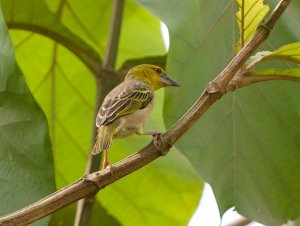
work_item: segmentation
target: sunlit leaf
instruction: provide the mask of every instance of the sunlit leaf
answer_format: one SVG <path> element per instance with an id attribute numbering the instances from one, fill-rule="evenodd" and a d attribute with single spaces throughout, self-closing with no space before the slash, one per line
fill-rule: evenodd
<path id="1" fill-rule="evenodd" d="M 99 60 L 98 54 L 86 43 L 79 37 L 74 34 L 70 29 L 63 25 L 57 17 L 57 15 L 53 14 L 47 7 L 44 1 L 38 0 L 12 0 L 4 0 L 0 2 L 4 12 L 4 16 L 9 28 L 15 29 L 19 29 L 28 30 L 33 32 L 42 34 L 52 39 L 57 41 L 65 46 L 77 55 L 81 57 L 82 60 L 86 61 L 90 61 Z"/>
<path id="2" fill-rule="evenodd" d="M 53 41 L 50 36 L 45 37 L 37 34 L 13 29 L 11 32 L 16 49 L 17 59 L 25 73 L 27 82 L 46 115 L 49 122 L 55 161 L 55 170 L 57 177 L 57 184 L 59 188 L 75 181 L 84 174 L 89 153 L 91 138 L 91 130 L 94 124 L 95 80 L 90 71 L 72 52 Z M 170 155 L 111 185 L 99 193 L 97 200 L 105 210 L 102 221 L 112 224 L 117 222 L 123 225 L 165 225 L 169 221 L 174 225 L 180 226 L 186 224 L 197 206 L 199 197 L 201 192 L 202 182 L 187 160 L 175 149 Z M 56 19 L 58 28 L 62 25 L 86 43 L 99 55 L 104 56 L 111 15 L 111 6 L 113 1 L 101 0 L 89 0 L 83 1 L 71 0 L 67 1 L 47 0 L 51 15 L 40 13 L 45 9 L 35 0 L 27 0 L 22 3 L 23 7 L 30 5 L 36 10 L 30 10 L 32 14 L 37 10 L 39 15 L 32 15 L 37 21 L 39 17 L 47 25 L 53 16 L 58 17 L 58 7 L 61 14 L 60 20 Z M 152 56 L 164 55 L 165 51 L 160 30 L 160 22 L 154 16 L 131 1 L 126 1 L 117 62 L 118 68 L 125 62 L 148 63 L 147 59 Z M 150 141 L 151 137 L 132 136 L 132 138 L 114 141 L 112 148 L 109 152 L 110 163 L 113 163 L 140 149 Z M 152 130 L 165 131 L 162 116 L 162 105 L 163 95 L 161 91 L 156 98 L 156 105 L 150 122 L 145 130 Z M 74 211 L 63 211 L 54 215 L 53 224 L 60 221 L 65 226 L 74 219 Z M 26 14 L 26 12 L 12 10 L 11 12 Z M 166 60 L 162 56 L 158 63 L 162 63 Z M 28 17 L 24 17 L 24 21 L 31 22 Z M 55 22 L 52 29 L 57 29 Z M 100 225 L 96 221 L 92 225 Z M 11 17 L 19 18 L 18 14 Z M 141 62 L 141 58 L 146 60 Z M 138 59 L 129 61 L 133 58 Z"/>
<path id="3" fill-rule="evenodd" d="M 2 14 L 0 9 L 0 181 L 1 185 L 0 194 L 1 199 L 0 206 L 0 216 L 28 205 L 47 195 L 55 190 L 55 184 L 52 153 L 48 132 L 48 128 L 46 119 L 42 111 L 34 99 L 27 86 L 21 71 L 15 61 L 14 52 Z M 45 218 L 34 225 L 48 225 L 49 218 Z"/>
<path id="4" fill-rule="evenodd" d="M 239 9 L 236 15 L 236 18 L 238 25 L 240 33 L 240 40 L 238 43 L 237 50 L 239 50 L 246 43 L 247 43 L 254 34 L 257 28 L 269 10 L 269 6 L 268 5 L 264 5 L 263 0 L 236 0 L 237 3 L 239 7 Z"/>
<path id="5" fill-rule="evenodd" d="M 255 55 L 250 58 L 247 66 L 247 70 L 248 70 L 256 65 L 265 61 L 276 60 L 283 60 L 290 61 L 295 63 L 300 64 L 300 42 L 296 42 L 298 43 L 293 43 L 285 45 L 272 52 L 268 51 L 259 52 Z"/>

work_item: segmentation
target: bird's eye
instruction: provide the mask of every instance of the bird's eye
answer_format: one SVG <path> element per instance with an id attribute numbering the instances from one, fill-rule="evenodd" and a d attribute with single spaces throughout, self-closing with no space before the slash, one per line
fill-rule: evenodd
<path id="1" fill-rule="evenodd" d="M 154 70 L 157 74 L 161 74 L 161 72 L 162 72 L 160 68 L 154 68 Z"/>

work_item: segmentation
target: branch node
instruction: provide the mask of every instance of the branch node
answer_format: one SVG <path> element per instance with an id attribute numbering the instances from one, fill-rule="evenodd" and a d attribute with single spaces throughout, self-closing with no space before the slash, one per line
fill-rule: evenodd
<path id="1" fill-rule="evenodd" d="M 206 93 L 211 94 L 216 93 L 221 91 L 220 87 L 219 86 L 215 81 L 210 81 L 212 82 L 209 82 L 206 88 Z"/>
<path id="2" fill-rule="evenodd" d="M 104 187 L 99 186 L 99 185 L 96 181 L 92 180 L 94 179 L 89 177 L 94 174 L 89 174 L 85 175 L 82 179 L 83 184 L 84 183 L 88 183 L 93 185 L 97 188 L 97 192 L 96 190 L 95 194 L 91 194 L 90 197 L 95 195 L 98 191 L 99 190 L 100 190 Z M 96 176 L 100 175 L 98 174 L 100 173 L 96 172 Z"/>
<path id="3" fill-rule="evenodd" d="M 162 137 L 161 138 L 160 140 L 159 138 L 159 144 L 155 145 L 154 143 L 154 146 L 156 146 L 158 151 L 160 155 L 161 156 L 163 156 L 167 155 L 173 145 L 174 144 L 170 142 L 166 139 Z"/>
<path id="4" fill-rule="evenodd" d="M 266 32 L 265 35 L 268 36 L 269 36 L 270 32 L 271 32 L 272 28 L 271 28 L 265 24 L 260 24 L 257 29 L 258 31 L 260 29 L 265 31 Z"/>
<path id="5" fill-rule="evenodd" d="M 238 81 L 236 80 L 231 80 L 228 84 L 226 88 L 227 92 L 231 92 L 235 91 L 238 87 L 238 83 L 237 85 Z"/>
<path id="6" fill-rule="evenodd" d="M 160 151 L 161 156 L 163 156 L 167 155 L 170 150 L 170 148 L 173 146 L 167 143 L 163 143 L 163 147 Z"/>
<path id="7" fill-rule="evenodd" d="M 232 92 L 239 88 L 242 88 L 243 86 L 243 79 L 246 75 L 246 72 L 240 72 L 242 73 L 237 73 L 229 83 L 227 84 L 226 91 L 229 92 L 229 91 Z"/>

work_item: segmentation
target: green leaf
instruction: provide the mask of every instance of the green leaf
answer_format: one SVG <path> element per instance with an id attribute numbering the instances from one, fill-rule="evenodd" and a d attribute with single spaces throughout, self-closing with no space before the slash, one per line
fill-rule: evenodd
<path id="1" fill-rule="evenodd" d="M 258 64 L 266 61 L 275 60 L 283 60 L 290 61 L 295 63 L 300 64 L 300 42 L 296 42 L 298 43 L 293 43 L 285 45 L 272 52 L 268 51 L 259 52 L 255 55 L 251 57 L 250 58 L 247 66 L 247 70 L 249 70 Z"/>
<path id="2" fill-rule="evenodd" d="M 254 76 L 265 77 L 269 77 L 271 76 L 280 78 L 284 79 L 286 77 L 290 78 L 291 80 L 294 79 L 295 79 L 297 82 L 300 77 L 300 68 L 293 68 L 289 69 L 270 69 L 254 71 L 247 74 L 247 76 Z"/>
<path id="3" fill-rule="evenodd" d="M 27 86 L 21 71 L 15 61 L 14 52 L 2 14 L 0 9 L 0 107 L 0 178 L 1 184 L 0 195 L 1 199 L 0 206 L 0 215 L 3 215 L 26 206 L 49 194 L 55 190 L 55 185 L 53 163 L 51 148 L 49 139 L 47 121 L 42 111 L 34 99 Z M 50 218 L 46 218 L 35 224 L 37 225 L 47 225 Z"/>
<path id="4" fill-rule="evenodd" d="M 36 34 L 18 30 L 11 30 L 12 37 L 15 45 L 18 62 L 25 73 L 26 79 L 34 95 L 42 107 L 49 121 L 55 161 L 55 169 L 57 184 L 59 188 L 75 181 L 84 174 L 90 149 L 91 135 L 91 130 L 94 124 L 95 79 L 86 66 L 70 51 L 47 37 Z M 183 225 L 187 223 L 197 205 L 201 191 L 202 183 L 198 176 L 184 156 L 174 150 L 172 154 L 117 182 L 109 186 L 97 196 L 97 200 L 106 211 L 101 221 L 109 222 L 107 226 L 119 221 L 123 225 L 147 225 L 165 225 L 168 220 L 174 225 Z M 126 1 L 118 57 L 118 68 L 126 61 L 133 65 L 144 59 L 143 63 L 147 63 L 148 57 L 166 54 L 160 32 L 160 22 L 154 16 L 131 1 Z M 88 44 L 98 53 L 103 56 L 107 39 L 108 27 L 110 22 L 112 1 L 89 0 L 85 1 L 68 0 L 62 7 L 61 23 Z M 151 137 L 134 136 L 132 138 L 114 141 L 113 146 L 109 153 L 110 162 L 113 163 L 140 149 L 150 142 Z M 156 97 L 156 105 L 150 122 L 145 131 L 150 130 L 165 131 L 162 119 L 162 108 L 163 92 Z M 62 210 L 54 215 L 55 221 L 66 225 L 74 219 L 74 213 L 66 213 Z M 55 17 L 60 1 L 50 0 L 46 1 Z M 44 10 L 33 2 L 36 10 Z M 164 62 L 166 58 L 162 57 L 158 63 Z M 128 60 L 132 58 L 139 58 L 135 61 Z M 91 225 L 100 225 L 95 222 Z"/>
<path id="5" fill-rule="evenodd" d="M 300 121 L 299 84 L 281 81 L 256 84 L 226 95 L 209 109 L 196 125 L 192 128 L 176 143 L 176 147 L 186 156 L 201 175 L 212 187 L 222 214 L 230 207 L 235 206 L 236 210 L 247 218 L 269 225 L 281 225 L 289 219 L 297 219 L 300 214 L 300 154 L 299 125 Z M 175 77 L 182 86 L 178 89 L 167 89 L 164 112 L 164 116 L 168 127 L 178 120 L 200 95 L 208 82 L 218 75 L 230 60 L 234 52 L 236 41 L 233 36 L 235 27 L 234 18 L 234 6 L 232 1 L 222 0 L 207 1 L 203 0 L 184 0 L 180 1 L 172 0 L 161 1 L 157 0 L 137 0 L 146 8 L 160 17 L 168 26 L 170 33 L 170 48 L 167 69 L 168 73 Z M 300 1 L 293 1 L 272 32 L 265 46 L 274 47 L 300 40 L 299 26 Z M 269 0 L 268 3 L 273 7 L 278 4 L 278 0 Z"/>
<path id="6" fill-rule="evenodd" d="M 57 17 L 48 9 L 44 1 L 38 0 L 13 0 L 15 1 L 7 0 L 1 1 L 1 6 L 4 12 L 4 16 L 9 28 L 16 29 L 20 29 L 27 30 L 47 36 L 63 45 L 75 54 L 85 62 L 87 66 L 92 67 L 92 64 L 100 60 L 98 54 L 86 43 L 81 38 L 77 36 L 61 23 Z"/>
<path id="7" fill-rule="evenodd" d="M 238 12 L 236 14 L 236 18 L 238 25 L 240 33 L 240 40 L 238 43 L 237 50 L 242 49 L 240 48 L 251 39 L 255 32 L 257 28 L 269 10 L 269 6 L 268 5 L 264 5 L 263 0 L 256 0 L 258 1 L 250 0 L 236 0 L 237 4 L 238 4 L 239 8 Z"/>

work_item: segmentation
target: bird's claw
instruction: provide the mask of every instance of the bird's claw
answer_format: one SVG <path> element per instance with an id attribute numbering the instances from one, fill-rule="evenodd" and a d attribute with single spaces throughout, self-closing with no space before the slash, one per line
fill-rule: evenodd
<path id="1" fill-rule="evenodd" d="M 108 169 L 111 175 L 114 175 L 113 169 L 111 165 L 108 165 L 108 167 L 107 165 L 105 169 Z"/>
<path id="2" fill-rule="evenodd" d="M 158 132 L 154 132 L 152 135 L 153 139 L 153 142 L 154 146 L 158 148 L 159 149 L 163 148 L 162 147 L 161 143 L 162 137 L 162 133 Z"/>
<path id="3" fill-rule="evenodd" d="M 104 161 L 103 164 L 103 169 L 105 169 L 109 170 L 110 174 L 113 175 L 113 169 L 111 165 L 110 165 L 108 161 Z"/>

